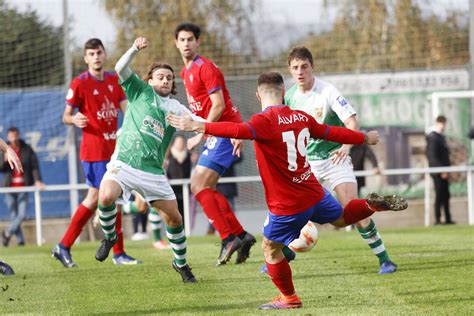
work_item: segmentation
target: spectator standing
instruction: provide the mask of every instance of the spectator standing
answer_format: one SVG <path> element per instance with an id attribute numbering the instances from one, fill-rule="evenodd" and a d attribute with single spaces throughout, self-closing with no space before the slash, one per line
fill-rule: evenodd
<path id="1" fill-rule="evenodd" d="M 426 151 L 429 167 L 435 167 L 450 166 L 449 153 L 449 148 L 444 133 L 447 121 L 446 116 L 441 115 L 436 118 L 434 129 L 426 136 L 427 145 L 427 149 Z M 435 207 L 435 224 L 441 224 L 441 208 L 444 208 L 445 220 L 444 224 L 454 224 L 451 218 L 449 200 L 450 200 L 449 183 L 449 173 L 442 173 L 430 174 L 434 182 L 435 191 L 436 195 L 434 209 Z"/>
<path id="2" fill-rule="evenodd" d="M 41 177 L 38 160 L 35 152 L 25 141 L 20 138 L 20 132 L 18 128 L 14 127 L 10 127 L 7 132 L 8 143 L 20 159 L 23 166 L 23 170 L 17 169 L 11 169 L 8 163 L 7 164 L 7 157 L 0 157 L 1 171 L 6 173 L 4 183 L 5 187 L 19 187 L 35 185 L 41 189 L 44 187 Z M 2 232 L 2 240 L 3 246 L 7 247 L 12 236 L 15 235 L 18 245 L 23 246 L 25 242 L 21 226 L 26 216 L 26 212 L 28 205 L 28 192 L 23 192 L 19 193 L 8 193 L 5 198 L 7 206 L 10 212 L 11 223 L 7 230 Z"/>
<path id="3" fill-rule="evenodd" d="M 170 179 L 189 179 L 191 175 L 191 166 L 192 166 L 190 153 L 186 147 L 186 139 L 181 135 L 177 135 L 174 140 L 170 148 L 168 159 L 167 177 Z M 184 210 L 183 195 L 182 185 L 173 185 L 172 188 L 175 193 L 178 204 L 178 208 L 184 220 L 184 216 L 183 211 Z"/>
<path id="4" fill-rule="evenodd" d="M 354 171 L 360 171 L 364 170 L 365 159 L 368 159 L 372 165 L 375 174 L 380 174 L 380 171 L 378 167 L 378 162 L 376 157 L 374 153 L 367 144 L 360 145 L 355 145 L 351 147 L 350 151 L 350 155 L 352 162 Z M 365 176 L 360 176 L 356 177 L 357 187 L 359 195 L 362 187 L 365 187 Z"/>

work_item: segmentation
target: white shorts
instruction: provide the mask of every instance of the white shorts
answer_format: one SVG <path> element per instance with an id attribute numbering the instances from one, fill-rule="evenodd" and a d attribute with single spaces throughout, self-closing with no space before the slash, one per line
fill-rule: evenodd
<path id="1" fill-rule="evenodd" d="M 115 202 L 118 204 L 126 204 L 130 199 L 132 191 L 135 191 L 143 197 L 147 203 L 157 200 L 175 200 L 176 198 L 174 192 L 169 184 L 168 179 L 163 175 L 157 175 L 139 170 L 131 167 L 122 161 L 116 160 L 111 160 L 107 165 L 107 171 L 102 180 L 112 180 L 119 184 L 122 190 L 122 196 Z"/>
<path id="2" fill-rule="evenodd" d="M 347 156 L 345 160 L 338 165 L 334 165 L 331 159 L 310 161 L 311 170 L 321 184 L 328 188 L 329 186 L 332 191 L 338 185 L 342 183 L 357 183 L 354 173 L 353 168 L 352 162 L 350 156 Z"/>

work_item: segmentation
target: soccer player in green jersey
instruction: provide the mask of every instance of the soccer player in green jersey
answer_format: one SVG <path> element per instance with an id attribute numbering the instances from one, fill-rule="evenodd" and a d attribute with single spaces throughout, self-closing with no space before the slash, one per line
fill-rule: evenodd
<path id="1" fill-rule="evenodd" d="M 166 115 L 170 113 L 191 115 L 198 120 L 203 120 L 196 117 L 183 105 L 176 100 L 169 97 L 175 90 L 173 69 L 167 64 L 154 63 L 150 66 L 146 82 L 138 77 L 128 66 L 137 53 L 148 46 L 147 40 L 142 37 L 138 37 L 132 46 L 118 61 L 115 68 L 119 76 L 120 82 L 129 101 L 125 114 L 121 132 L 118 138 L 116 148 L 100 186 L 99 195 L 99 201 L 100 223 L 105 237 L 96 253 L 96 259 L 102 261 L 106 259 L 117 238 L 115 230 L 115 218 L 117 213 L 115 203 L 122 204 L 129 199 L 132 190 L 138 192 L 153 208 L 157 209 L 167 226 L 166 231 L 174 256 L 172 266 L 181 276 L 184 283 L 195 283 L 196 279 L 186 261 L 186 239 L 183 227 L 182 217 L 179 212 L 175 195 L 167 180 L 162 166 L 166 151 L 174 133 L 175 129 L 165 121 Z"/>
<path id="2" fill-rule="evenodd" d="M 312 53 L 305 47 L 296 47 L 289 53 L 288 60 L 289 70 L 295 82 L 295 84 L 285 92 L 285 103 L 295 110 L 301 110 L 311 115 L 320 123 L 335 126 L 344 126 L 350 129 L 358 130 L 359 126 L 354 109 L 338 90 L 331 84 L 315 77 L 313 73 L 314 67 Z M 321 183 L 327 182 L 331 189 L 335 191 L 340 203 L 344 207 L 353 199 L 358 198 L 357 184 L 349 154 L 352 145 L 343 145 L 320 139 L 311 139 L 308 145 L 308 157 L 312 171 Z M 368 218 L 358 222 L 356 226 L 363 239 L 365 239 L 373 252 L 379 259 L 380 267 L 379 274 L 394 273 L 398 266 L 391 261 L 383 242 L 372 219 Z"/>

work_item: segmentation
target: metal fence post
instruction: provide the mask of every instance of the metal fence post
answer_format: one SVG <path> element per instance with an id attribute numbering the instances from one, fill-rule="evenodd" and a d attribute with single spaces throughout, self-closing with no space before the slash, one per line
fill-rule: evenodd
<path id="1" fill-rule="evenodd" d="M 424 193 L 424 226 L 429 228 L 430 224 L 430 218 L 431 198 L 430 184 L 431 178 L 430 180 L 430 175 L 427 171 L 425 174 Z"/>
<path id="2" fill-rule="evenodd" d="M 36 238 L 38 247 L 39 246 L 41 246 L 43 242 L 42 231 L 42 220 L 41 213 L 42 215 L 41 204 L 41 200 L 39 188 L 34 191 L 35 211 L 36 232 Z"/>
<path id="3" fill-rule="evenodd" d="M 182 184 L 183 192 L 183 210 L 185 226 L 185 234 L 188 238 L 191 234 L 191 226 L 190 205 L 190 200 L 189 196 L 190 192 L 188 183 L 184 183 Z"/>
<path id="4" fill-rule="evenodd" d="M 474 225 L 474 182 L 473 184 L 474 179 L 473 175 L 474 171 L 474 168 L 470 168 L 467 172 L 467 185 L 468 205 L 468 221 L 469 225 Z"/>

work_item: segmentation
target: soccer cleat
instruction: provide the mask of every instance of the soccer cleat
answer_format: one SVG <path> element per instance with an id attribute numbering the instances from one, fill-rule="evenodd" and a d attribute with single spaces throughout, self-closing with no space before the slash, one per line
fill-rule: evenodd
<path id="1" fill-rule="evenodd" d="M 69 250 L 63 247 L 59 244 L 58 244 L 53 248 L 52 252 L 52 256 L 61 262 L 65 268 L 73 268 L 78 266 L 73 262 L 72 257 Z"/>
<path id="2" fill-rule="evenodd" d="M 388 210 L 397 211 L 401 211 L 407 209 L 408 205 L 405 199 L 397 195 L 383 196 L 376 193 L 371 193 L 366 197 L 367 204 L 370 209 L 375 212 L 382 211 L 390 211 Z"/>
<path id="3" fill-rule="evenodd" d="M 143 261 L 139 260 L 127 255 L 124 251 L 123 253 L 116 255 L 118 254 L 114 254 L 112 260 L 115 265 L 132 265 L 143 264 Z"/>
<path id="4" fill-rule="evenodd" d="M 288 263 L 294 260 L 296 256 L 296 254 L 295 252 L 288 248 L 291 252 L 290 252 L 287 254 L 285 254 L 286 260 L 287 258 Z M 262 273 L 268 274 L 268 269 L 266 263 L 265 263 L 261 266 L 260 271 Z"/>
<path id="5" fill-rule="evenodd" d="M 14 275 L 15 274 L 14 271 L 11 266 L 6 263 L 7 262 L 1 261 L 0 262 L 0 274 L 2 274 L 6 276 Z"/>
<path id="6" fill-rule="evenodd" d="M 96 260 L 103 262 L 108 256 L 110 251 L 117 241 L 118 240 L 117 236 L 116 238 L 111 240 L 111 239 L 106 238 L 101 241 L 101 244 L 97 250 L 95 256 Z"/>
<path id="7" fill-rule="evenodd" d="M 251 247 L 256 243 L 256 239 L 253 235 L 246 232 L 244 237 L 241 239 L 242 243 L 242 245 L 238 250 L 236 261 L 237 264 L 244 263 L 247 259 L 249 256 Z"/>
<path id="8" fill-rule="evenodd" d="M 241 239 L 232 235 L 230 236 L 234 237 L 234 238 L 230 240 L 222 241 L 220 254 L 217 260 L 216 265 L 217 266 L 223 265 L 227 263 L 230 259 L 233 253 L 242 247 L 242 243 Z M 230 235 L 229 237 L 226 239 L 229 239 Z"/>
<path id="9" fill-rule="evenodd" d="M 279 296 L 275 298 L 272 302 L 265 304 L 262 305 L 258 308 L 261 310 L 282 309 L 289 309 L 300 308 L 303 306 L 301 301 L 297 295 L 295 294 L 291 296 L 287 297 L 286 297 L 281 294 Z"/>
<path id="10" fill-rule="evenodd" d="M 174 259 L 172 262 L 172 266 L 174 270 L 180 274 L 184 283 L 196 283 L 197 281 L 195 278 L 195 277 L 191 271 L 192 270 L 187 263 L 184 267 L 179 267 L 176 263 Z"/>
<path id="11" fill-rule="evenodd" d="M 164 250 L 171 249 L 171 246 L 163 240 L 161 240 L 153 242 L 153 247 L 156 249 L 160 250 Z"/>
<path id="12" fill-rule="evenodd" d="M 11 236 L 7 236 L 5 231 L 2 231 L 1 238 L 2 236 L 2 243 L 4 247 L 8 247 Z"/>
<path id="13" fill-rule="evenodd" d="M 387 262 L 384 262 L 380 265 L 380 269 L 378 273 L 378 274 L 382 275 L 384 274 L 388 274 L 396 272 L 397 268 L 397 265 L 391 261 L 385 261 Z"/>

